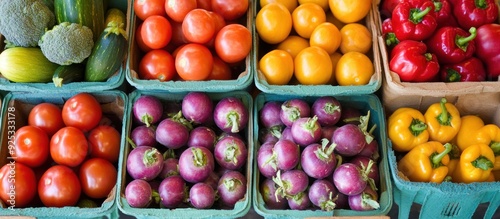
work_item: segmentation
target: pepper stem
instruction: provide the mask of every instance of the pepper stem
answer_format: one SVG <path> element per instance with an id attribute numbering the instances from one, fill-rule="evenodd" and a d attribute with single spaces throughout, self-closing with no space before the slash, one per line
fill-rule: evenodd
<path id="1" fill-rule="evenodd" d="M 416 9 L 412 9 L 411 12 L 409 19 L 412 22 L 416 24 L 420 23 L 425 16 L 432 10 L 432 7 L 427 7 L 426 9 L 422 10 Z"/>
<path id="2" fill-rule="evenodd" d="M 442 98 L 440 102 L 441 111 L 442 111 L 436 118 L 439 122 L 441 125 L 445 125 L 446 126 L 450 125 L 450 122 L 451 118 L 448 112 L 448 108 L 447 110 L 446 105 L 447 101 L 446 98 Z"/>
<path id="3" fill-rule="evenodd" d="M 474 167 L 485 171 L 494 167 L 493 162 L 486 157 L 481 155 L 475 160 L 471 162 Z"/>
<path id="4" fill-rule="evenodd" d="M 475 1 L 475 5 L 477 8 L 484 9 L 488 6 L 487 5 L 486 0 L 475 0 L 474 3 Z"/>
<path id="5" fill-rule="evenodd" d="M 500 142 L 492 141 L 489 145 L 490 147 L 493 151 L 495 156 L 499 156 L 500 154 Z"/>
<path id="6" fill-rule="evenodd" d="M 446 82 L 459 82 L 461 80 L 461 76 L 458 71 L 455 70 L 451 68 L 447 68 L 449 69 L 446 69 Z"/>
<path id="7" fill-rule="evenodd" d="M 442 9 L 442 4 L 443 6 L 442 2 L 438 1 L 434 1 L 433 4 L 434 2 L 435 10 L 433 11 L 438 12 Z"/>
<path id="8" fill-rule="evenodd" d="M 446 143 L 445 146 L 444 144 L 445 150 L 438 154 L 434 154 L 430 157 L 432 164 L 433 168 L 436 168 L 442 165 L 441 160 L 451 151 L 453 147 L 450 143 Z"/>
<path id="9" fill-rule="evenodd" d="M 428 126 L 423 122 L 417 119 L 413 118 L 409 128 L 411 133 L 415 136 L 417 136 L 425 130 L 426 130 Z"/>
<path id="10" fill-rule="evenodd" d="M 457 34 L 456 41 L 456 45 L 463 50 L 466 51 L 468 43 L 476 38 L 477 34 L 476 28 L 474 27 L 472 27 L 469 29 L 470 35 L 466 37 L 458 36 Z"/>

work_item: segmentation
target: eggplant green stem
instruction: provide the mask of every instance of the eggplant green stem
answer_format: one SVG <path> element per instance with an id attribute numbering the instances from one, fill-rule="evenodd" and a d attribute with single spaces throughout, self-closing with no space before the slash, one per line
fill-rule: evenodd
<path id="1" fill-rule="evenodd" d="M 156 155 L 158 151 L 156 148 L 152 148 L 147 150 L 146 150 L 143 157 L 143 162 L 145 166 L 149 166 L 156 162 L 157 160 Z"/>
<path id="2" fill-rule="evenodd" d="M 333 192 L 330 192 L 329 195 L 328 199 L 320 203 L 320 206 L 321 210 L 326 211 L 332 211 L 336 208 L 336 204 L 335 201 L 337 201 L 338 197 L 338 193 L 334 198 L 333 196 Z"/>
<path id="3" fill-rule="evenodd" d="M 239 119 L 239 114 L 235 112 L 230 112 L 229 114 L 228 112 L 227 118 L 228 122 L 227 127 L 231 126 L 231 132 L 234 133 L 238 133 L 240 131 L 239 128 L 239 123 L 240 117 Z"/>
<path id="4" fill-rule="evenodd" d="M 199 167 L 202 166 L 204 166 L 206 162 L 206 157 L 202 150 L 198 148 L 195 147 L 191 148 L 191 149 L 193 156 L 194 164 Z"/>
<path id="5" fill-rule="evenodd" d="M 363 192 L 361 196 L 362 202 L 362 203 L 371 207 L 374 209 L 378 209 L 380 208 L 380 204 L 375 200 L 373 198 L 370 194 Z"/>
<path id="6" fill-rule="evenodd" d="M 377 191 L 378 189 L 376 186 L 374 179 L 371 178 L 367 176 L 371 171 L 372 166 L 376 163 L 371 159 L 370 159 L 366 167 L 365 168 L 363 164 L 361 164 L 362 176 L 365 181 L 368 182 L 372 190 Z"/>
<path id="7" fill-rule="evenodd" d="M 332 144 L 329 146 L 328 147 L 329 140 L 325 138 L 324 137 L 321 141 L 321 148 L 318 148 L 315 152 L 316 156 L 320 159 L 324 161 L 331 157 L 332 153 L 333 153 L 336 146 L 337 146 L 333 141 Z"/>
<path id="8" fill-rule="evenodd" d="M 127 136 L 126 139 L 126 141 L 130 144 L 133 149 L 137 147 L 137 146 L 129 136 Z"/>
<path id="9" fill-rule="evenodd" d="M 233 164 L 237 164 L 238 160 L 237 161 L 236 155 L 238 151 L 238 149 L 236 145 L 236 143 L 234 143 L 231 145 L 225 150 L 224 155 L 224 160 L 228 162 L 232 162 Z"/>
<path id="10" fill-rule="evenodd" d="M 432 164 L 433 168 L 436 168 L 443 165 L 441 162 L 444 157 L 451 151 L 453 147 L 452 144 L 448 143 L 444 144 L 445 150 L 440 153 L 436 153 L 430 156 L 432 157 L 430 157 Z"/>

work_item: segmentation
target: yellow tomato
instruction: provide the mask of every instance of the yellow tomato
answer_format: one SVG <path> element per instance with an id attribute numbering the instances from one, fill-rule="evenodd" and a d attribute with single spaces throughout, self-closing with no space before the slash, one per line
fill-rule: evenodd
<path id="1" fill-rule="evenodd" d="M 295 58 L 298 53 L 304 49 L 310 46 L 309 41 L 302 37 L 294 35 L 290 35 L 283 41 L 277 46 L 277 49 L 283 50 L 289 52 L 293 59 L 294 58 Z"/>
<path id="2" fill-rule="evenodd" d="M 329 5 L 330 9 L 335 17 L 344 23 L 353 23 L 359 21 L 365 17 L 369 12 L 372 4 L 372 0 L 329 0 Z"/>
<path id="3" fill-rule="evenodd" d="M 299 83 L 305 85 L 318 85 L 327 84 L 331 78 L 332 64 L 329 54 L 321 48 L 316 46 L 312 46 L 302 50 L 294 59 L 294 75 Z"/>
<path id="4" fill-rule="evenodd" d="M 337 27 L 333 24 L 328 22 L 324 22 L 316 27 L 313 31 L 310 37 L 309 44 L 312 46 L 318 46 L 324 49 L 327 53 L 332 54 L 339 48 L 341 41 L 341 37 L 340 32 Z"/>
<path id="5" fill-rule="evenodd" d="M 336 79 L 336 74 L 335 76 L 336 68 L 337 64 L 340 59 L 342 56 L 343 55 L 338 52 L 334 52 L 334 53 L 330 55 L 330 57 L 332 64 L 332 74 L 330 79 L 329 84 L 334 85 L 336 85 L 337 84 Z"/>
<path id="6" fill-rule="evenodd" d="M 294 65 L 292 56 L 287 52 L 283 50 L 276 49 L 271 51 L 267 53 L 260 59 L 259 64 L 259 68 L 262 73 L 265 77 L 268 84 L 273 85 L 285 85 L 289 82 L 293 75 L 294 69 Z"/>
<path id="7" fill-rule="evenodd" d="M 291 13 L 292 13 L 294 9 L 298 6 L 298 1 L 296 0 L 260 0 L 260 6 L 261 8 L 270 3 L 280 3 L 284 5 L 290 12 Z"/>
<path id="8" fill-rule="evenodd" d="M 334 24 L 339 30 L 343 28 L 344 25 L 345 27 L 345 23 L 342 22 L 335 17 L 331 11 L 327 11 L 325 12 L 326 14 L 326 21 Z"/>
<path id="9" fill-rule="evenodd" d="M 374 69 L 372 61 L 368 57 L 362 53 L 356 52 L 348 52 L 341 57 L 338 61 L 335 74 L 337 82 L 340 85 L 346 86 L 351 85 L 367 85 L 371 78 L 374 73 Z"/>
<path id="10" fill-rule="evenodd" d="M 279 43 L 288 37 L 292 29 L 292 17 L 290 13 L 287 8 L 283 5 L 279 3 L 270 3 L 260 9 L 255 19 L 255 24 L 256 30 L 259 35 L 260 39 L 270 44 L 275 44 Z"/>
<path id="11" fill-rule="evenodd" d="M 325 11 L 328 10 L 329 10 L 329 4 L 328 0 L 298 0 L 299 5 L 300 4 L 309 3 L 314 3 L 318 5 L 324 9 Z"/>
<path id="12" fill-rule="evenodd" d="M 295 31 L 300 36 L 308 39 L 315 28 L 322 23 L 326 21 L 326 16 L 325 12 L 319 5 L 312 3 L 305 3 L 298 6 L 292 13 L 292 21 L 293 27 Z"/>
<path id="13" fill-rule="evenodd" d="M 340 51 L 344 54 L 348 52 L 354 51 L 366 54 L 372 47 L 372 37 L 371 33 L 366 26 L 358 23 L 351 23 L 345 25 L 340 31 L 341 36 Z"/>

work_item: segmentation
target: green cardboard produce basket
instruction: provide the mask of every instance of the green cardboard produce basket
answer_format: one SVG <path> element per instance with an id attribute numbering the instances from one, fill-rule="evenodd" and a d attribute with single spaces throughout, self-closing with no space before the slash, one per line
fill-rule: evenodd
<path id="1" fill-rule="evenodd" d="M 139 63 L 144 54 L 139 48 L 136 42 L 136 27 L 142 22 L 135 14 L 135 12 L 132 8 L 130 15 L 129 49 L 128 54 L 129 54 L 126 65 L 126 80 L 134 87 L 140 90 L 157 90 L 173 92 L 205 91 L 212 92 L 224 92 L 236 90 L 247 90 L 253 82 L 253 48 L 245 60 L 240 63 L 230 64 L 234 79 L 228 80 L 189 81 L 178 80 L 176 79 L 169 81 L 149 80 L 141 79 L 139 76 Z M 253 19 L 252 6 L 256 1 L 249 1 L 249 7 L 245 19 L 237 20 L 241 24 L 246 26 L 253 34 Z"/>
<path id="2" fill-rule="evenodd" d="M 380 216 L 388 214 L 393 204 L 393 193 L 392 184 L 390 180 L 390 176 L 387 157 L 387 141 L 385 120 L 384 113 L 381 103 L 377 96 L 370 94 L 365 95 L 343 96 L 335 96 L 341 103 L 341 105 L 355 108 L 364 112 L 369 110 L 371 113 L 369 123 L 371 127 L 375 123 L 377 126 L 373 134 L 379 145 L 379 149 L 380 159 L 378 164 L 380 176 L 380 185 L 378 189 L 380 209 L 368 211 L 357 211 L 345 209 L 336 209 L 332 211 L 323 211 L 318 209 L 310 210 L 276 210 L 266 208 L 265 203 L 259 189 L 259 184 L 263 178 L 260 173 L 256 162 L 254 162 L 253 183 L 253 206 L 255 211 L 260 215 L 266 218 L 295 218 L 343 216 L 351 216 L 355 217 L 370 216 Z M 294 98 L 298 98 L 306 100 L 309 104 L 319 97 L 308 96 L 308 97 L 289 95 L 282 95 L 262 93 L 255 98 L 253 115 L 254 123 L 254 133 L 259 133 L 259 128 L 258 113 L 265 103 L 269 101 L 278 101 L 282 102 Z M 257 134 L 254 134 L 254 159 L 257 160 L 257 152 L 260 145 Z"/>
<path id="3" fill-rule="evenodd" d="M 235 91 L 223 93 L 208 93 L 212 100 L 216 101 L 228 96 L 240 98 L 249 111 L 249 124 L 241 133 L 242 138 L 246 140 L 248 151 L 247 163 L 242 171 L 247 178 L 247 189 L 245 198 L 236 203 L 233 209 L 219 209 L 215 208 L 207 209 L 197 209 L 190 207 L 183 207 L 174 209 L 158 208 L 134 208 L 130 206 L 125 198 L 124 192 L 127 184 L 131 179 L 126 170 L 126 161 L 131 148 L 130 144 L 125 144 L 124 153 L 121 154 L 119 166 L 119 177 L 117 185 L 117 193 L 116 200 L 119 210 L 123 213 L 138 218 L 237 218 L 245 216 L 251 208 L 252 174 L 253 161 L 252 122 L 252 116 L 251 112 L 253 105 L 253 100 L 249 93 L 242 91 Z M 151 95 L 159 98 L 164 105 L 167 104 L 180 104 L 183 98 L 188 93 L 173 93 L 154 91 L 148 91 L 136 90 L 129 94 L 129 108 L 133 109 L 133 104 L 141 95 Z M 130 122 L 126 132 L 126 136 L 130 135 L 132 127 Z M 132 120 L 132 112 L 127 115 L 128 120 Z"/>
<path id="4" fill-rule="evenodd" d="M 373 11 L 378 10 L 374 0 L 371 10 L 364 20 L 366 26 L 372 35 L 372 49 L 366 54 L 372 61 L 374 68 L 374 73 L 367 85 L 351 86 L 329 85 L 303 85 L 292 83 L 288 85 L 272 85 L 268 83 L 264 75 L 260 70 L 258 65 L 260 58 L 273 49 L 278 45 L 270 45 L 265 43 L 259 39 L 257 31 L 253 30 L 255 34 L 253 43 L 254 49 L 253 57 L 254 61 L 254 78 L 255 86 L 260 90 L 267 93 L 286 95 L 315 96 L 334 95 L 347 95 L 370 94 L 374 93 L 382 86 L 382 65 L 377 40 L 377 30 Z M 260 4 L 254 4 L 254 16 L 256 16 L 260 9 Z M 329 9 L 326 13 L 332 13 Z"/>
<path id="5" fill-rule="evenodd" d="M 122 65 L 119 70 L 106 81 L 102 82 L 73 82 L 66 84 L 60 87 L 56 87 L 53 82 L 41 83 L 18 83 L 12 82 L 7 79 L 0 74 L 0 90 L 10 91 L 17 92 L 49 92 L 53 93 L 58 92 L 68 92 L 77 90 L 81 92 L 90 92 L 108 90 L 119 88 L 124 84 L 125 78 L 125 69 L 126 71 L 125 63 L 126 61 L 124 60 Z M 117 8 L 121 10 L 125 13 L 127 17 L 131 10 L 128 8 L 129 4 L 127 0 L 108 0 L 108 8 L 112 7 Z M 0 35 L 0 47 L 2 52 L 5 45 L 4 42 L 4 37 Z M 127 32 L 128 30 L 128 24 L 127 26 Z"/>
<path id="6" fill-rule="evenodd" d="M 0 155 L 0 163 L 2 167 L 9 160 L 8 139 L 12 134 L 8 132 L 10 126 L 17 129 L 27 124 L 27 118 L 31 109 L 37 104 L 45 102 L 53 103 L 61 107 L 66 100 L 78 93 L 77 92 L 55 93 L 33 93 L 11 92 L 4 97 L 2 108 L 3 113 L 1 119 L 2 129 Z M 115 196 L 116 186 L 106 199 L 99 203 L 97 208 L 82 208 L 73 206 L 63 207 L 45 207 L 40 203 L 30 207 L 20 208 L 0 208 L 0 215 L 7 216 L 26 216 L 40 218 L 118 218 L 118 213 L 115 202 Z M 124 133 L 127 127 L 128 121 L 124 119 L 128 111 L 128 96 L 124 93 L 120 91 L 103 91 L 91 93 L 101 104 L 103 115 L 111 121 L 113 125 L 120 133 Z M 120 153 L 123 153 L 124 141 L 126 140 L 122 134 Z"/>

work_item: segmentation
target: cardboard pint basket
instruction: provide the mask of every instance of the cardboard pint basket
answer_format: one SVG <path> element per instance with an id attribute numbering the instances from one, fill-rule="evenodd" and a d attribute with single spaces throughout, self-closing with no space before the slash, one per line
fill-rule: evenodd
<path id="1" fill-rule="evenodd" d="M 0 166 L 13 162 L 11 146 L 13 144 L 11 139 L 15 131 L 27 124 L 29 112 L 38 104 L 43 103 L 52 103 L 58 106 L 62 107 L 65 101 L 79 93 L 71 92 L 50 94 L 40 93 L 29 93 L 11 92 L 3 99 L 1 123 Z M 26 207 L 9 207 L 11 204 L 1 202 L 0 215 L 7 216 L 23 216 L 39 218 L 118 218 L 118 213 L 115 201 L 116 185 L 106 198 L 98 199 L 92 199 L 97 205 L 97 207 L 80 207 L 76 206 L 54 207 L 45 207 L 38 197 L 38 193 L 35 191 L 35 199 Z M 103 116 L 119 133 L 123 133 L 128 123 L 124 116 L 128 110 L 127 99 L 127 95 L 120 91 L 102 91 L 90 93 L 101 105 Z M 48 161 L 40 167 L 34 168 L 35 173 L 40 172 L 39 178 L 42 173 L 53 164 L 49 155 Z M 121 135 L 120 146 L 120 154 L 123 151 L 124 135 Z M 82 191 L 79 198 L 89 198 Z M 118 160 L 114 165 L 118 171 Z"/>

